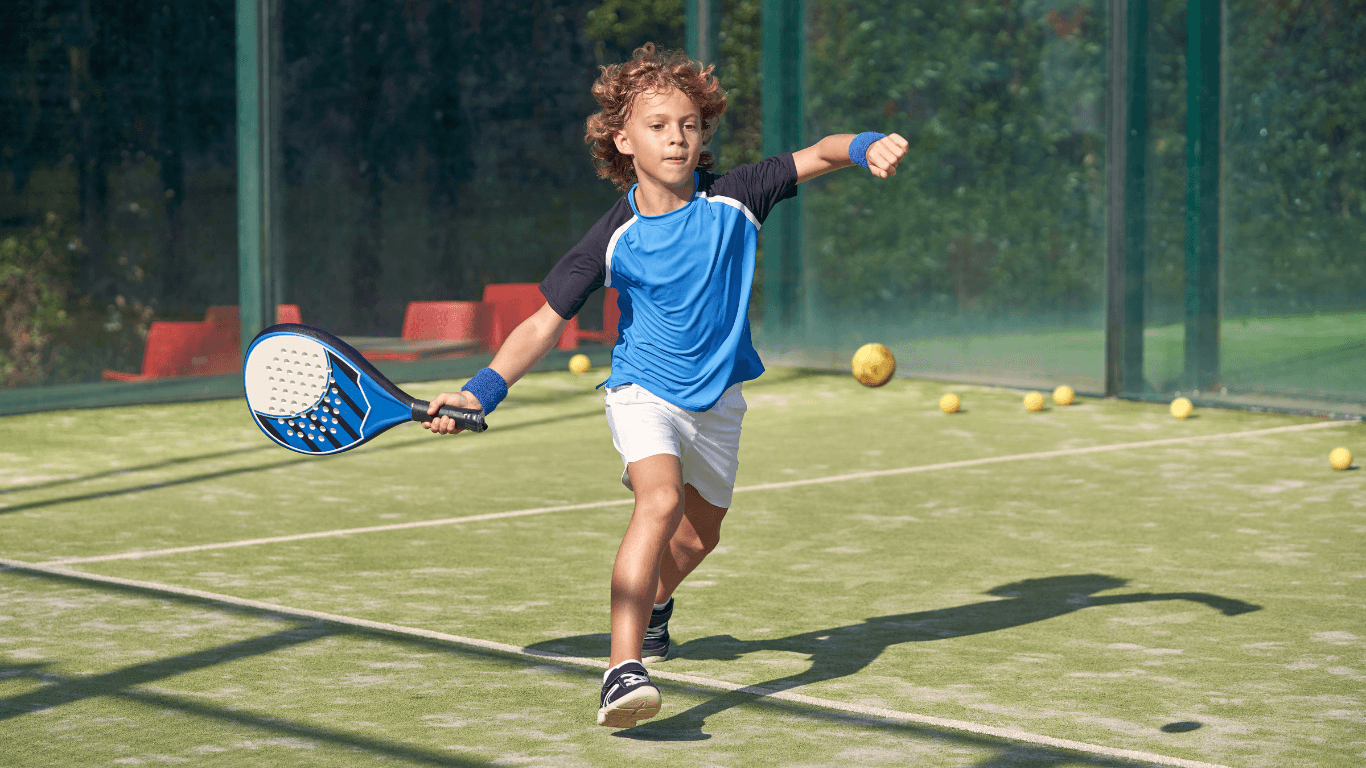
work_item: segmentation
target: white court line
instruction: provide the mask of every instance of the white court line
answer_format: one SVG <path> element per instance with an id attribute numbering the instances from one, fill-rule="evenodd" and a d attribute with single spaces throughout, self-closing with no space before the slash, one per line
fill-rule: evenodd
<path id="1" fill-rule="evenodd" d="M 874 470 L 822 477 L 736 487 L 736 493 L 797 487 L 1018 461 L 1082 455 L 1220 439 L 1227 439 L 1320 429 L 1360 423 L 1356 421 L 1326 421 L 1248 431 L 1192 436 L 982 458 L 882 470 Z M 185 553 L 351 535 L 493 520 L 631 504 L 632 498 L 542 507 L 478 515 L 324 531 L 151 550 L 44 561 L 50 566 L 137 559 Z"/>
<path id="2" fill-rule="evenodd" d="M 1082 455 L 1194 442 L 1215 439 L 1229 439 L 1335 427 L 1362 422 L 1354 421 L 1329 421 L 1254 430 L 1124 443 L 974 459 L 894 469 L 865 471 L 827 477 L 753 485 L 735 491 L 771 490 L 800 486 L 915 473 L 942 469 L 959 468 L 1014 461 Z"/>
<path id="3" fill-rule="evenodd" d="M 773 691 L 760 686 L 748 686 L 697 676 L 656 670 L 650 670 L 651 677 L 708 689 L 744 693 L 823 709 L 992 737 L 1008 741 L 1148 764 L 1181 768 L 1227 768 L 1215 764 L 1034 734 L 1015 728 L 1005 728 L 808 696 L 788 691 Z M 98 583 L 110 584 L 190 597 L 292 617 L 316 620 L 403 636 L 418 637 L 524 657 L 551 660 L 565 664 L 606 670 L 607 664 L 601 660 L 564 655 L 429 630 L 241 598 L 166 584 L 92 574 L 68 568 L 0 558 L 0 567 L 36 571 Z"/>
<path id="4" fill-rule="evenodd" d="M 321 531 L 289 535 L 206 544 L 146 551 L 136 551 L 107 555 L 63 559 L 43 562 L 48 566 L 135 559 L 209 550 L 288 542 L 311 539 L 398 530 L 500 519 L 620 505 L 633 504 L 633 497 L 615 500 L 543 507 L 453 518 L 447 518 L 365 527 Z"/>

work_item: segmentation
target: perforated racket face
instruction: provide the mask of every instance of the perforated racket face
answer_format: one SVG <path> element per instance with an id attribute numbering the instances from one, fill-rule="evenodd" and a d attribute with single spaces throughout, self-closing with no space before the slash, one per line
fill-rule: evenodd
<path id="1" fill-rule="evenodd" d="M 327 348 L 315 339 L 298 335 L 280 334 L 261 339 L 250 351 L 246 361 L 244 381 L 248 403 L 255 412 L 268 416 L 291 417 L 306 413 L 316 407 L 327 392 L 332 379 L 332 372 Z"/>

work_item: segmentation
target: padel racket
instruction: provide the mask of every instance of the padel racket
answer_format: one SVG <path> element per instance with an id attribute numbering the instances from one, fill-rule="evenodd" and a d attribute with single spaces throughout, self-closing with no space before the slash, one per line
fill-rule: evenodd
<path id="1" fill-rule="evenodd" d="M 325 331 L 307 325 L 287 323 L 268 327 L 255 337 L 247 352 L 244 364 L 244 387 L 251 415 L 264 434 L 279 445 L 300 453 L 319 455 L 338 453 L 359 446 L 391 427 L 411 421 L 422 422 L 435 418 L 427 414 L 429 401 L 415 399 L 393 384 L 353 347 Z M 483 411 L 442 406 L 437 415 L 453 417 L 462 429 L 480 433 L 487 428 Z"/>

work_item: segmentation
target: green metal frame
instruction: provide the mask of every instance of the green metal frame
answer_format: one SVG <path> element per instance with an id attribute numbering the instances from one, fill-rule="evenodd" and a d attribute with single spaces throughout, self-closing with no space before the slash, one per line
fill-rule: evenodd
<path id="1" fill-rule="evenodd" d="M 1220 194 L 1221 94 L 1222 0 L 1189 0 L 1187 14 L 1187 153 L 1185 343 L 1184 387 L 1195 391 L 1210 390 L 1217 386 L 1220 378 Z"/>
<path id="2" fill-rule="evenodd" d="M 803 147 L 804 61 L 804 3 L 800 0 L 762 0 L 762 144 L 765 157 L 795 150 Z M 763 313 L 767 339 L 773 339 L 777 325 L 792 327 L 799 322 L 799 288 L 802 282 L 801 229 L 801 200 L 801 196 L 774 207 L 763 227 Z"/>
<path id="3" fill-rule="evenodd" d="M 261 330 L 262 297 L 268 291 L 262 280 L 265 252 L 262 235 L 262 196 L 264 179 L 261 172 L 262 124 L 260 89 L 263 50 L 260 44 L 260 16 L 262 0 L 236 0 L 236 44 L 238 172 L 237 183 L 238 218 L 239 303 L 244 345 Z"/>
<path id="4" fill-rule="evenodd" d="M 722 21 L 722 7 L 721 0 L 686 0 L 686 49 L 689 56 L 705 65 L 719 65 L 720 55 L 720 29 Z M 719 156 L 721 145 L 721 131 L 719 125 L 707 146 L 715 158 Z"/>
<path id="5" fill-rule="evenodd" d="M 686 49 L 690 57 L 705 64 L 713 64 L 717 62 L 720 54 L 719 37 L 722 15 L 721 0 L 686 0 Z"/>
<path id="6" fill-rule="evenodd" d="M 1107 225 L 1107 304 L 1106 395 L 1142 394 L 1146 389 L 1143 367 L 1146 237 L 1146 182 L 1148 131 L 1146 50 L 1148 45 L 1148 0 L 1110 0 L 1109 67 L 1109 122 L 1107 128 L 1107 167 L 1109 194 Z"/>
<path id="7" fill-rule="evenodd" d="M 282 280 L 283 264 L 282 196 L 282 154 L 279 142 L 281 107 L 279 81 L 282 0 L 237 0 L 237 78 L 239 302 L 243 353 L 257 333 L 274 322 L 275 306 L 283 300 Z"/>

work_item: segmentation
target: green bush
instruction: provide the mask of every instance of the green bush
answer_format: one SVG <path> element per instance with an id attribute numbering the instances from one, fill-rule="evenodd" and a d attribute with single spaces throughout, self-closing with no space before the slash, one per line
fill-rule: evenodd
<path id="1" fill-rule="evenodd" d="M 44 223 L 21 236 L 12 236 L 0 241 L 0 343 L 0 385 L 8 387 L 44 383 L 54 364 L 54 342 L 69 320 L 65 307 L 68 286 L 69 252 L 82 248 L 79 239 L 63 234 L 58 215 L 49 212 Z"/>
<path id="2" fill-rule="evenodd" d="M 55 213 L 48 213 L 43 223 L 20 235 L 0 239 L 0 359 L 0 386 L 12 387 L 98 381 L 103 368 L 138 371 L 154 310 L 150 307 L 121 295 L 104 307 L 90 297 L 77 295 L 70 283 L 71 264 L 86 248 Z"/>

